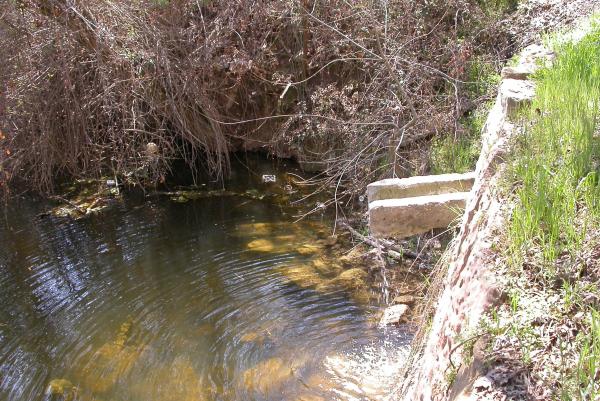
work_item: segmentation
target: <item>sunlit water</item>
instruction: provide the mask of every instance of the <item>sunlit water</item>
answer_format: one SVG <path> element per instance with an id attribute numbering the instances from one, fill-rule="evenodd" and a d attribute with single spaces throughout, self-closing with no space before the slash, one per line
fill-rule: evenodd
<path id="1" fill-rule="evenodd" d="M 46 203 L 23 198 L 8 204 L 0 226 L 0 400 L 163 401 L 248 400 L 364 400 L 381 398 L 393 383 L 409 336 L 397 330 L 381 331 L 374 322 L 380 307 L 331 280 L 340 272 L 322 265 L 333 264 L 323 243 L 329 232 L 330 221 L 320 218 L 293 224 L 292 210 L 281 206 L 268 197 L 262 200 L 223 195 L 178 204 L 166 198 L 124 199 L 99 215 L 80 220 L 52 217 L 39 218 L 35 216 L 49 207 Z M 241 173 L 243 185 L 269 192 L 254 175 Z"/>

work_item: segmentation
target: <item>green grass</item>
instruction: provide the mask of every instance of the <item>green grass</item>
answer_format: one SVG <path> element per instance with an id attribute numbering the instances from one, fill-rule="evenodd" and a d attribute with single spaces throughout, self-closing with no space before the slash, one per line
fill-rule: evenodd
<path id="1" fill-rule="evenodd" d="M 470 115 L 463 118 L 461 122 L 465 128 L 465 132 L 461 135 L 457 137 L 450 135 L 441 136 L 433 140 L 430 149 L 430 161 L 431 171 L 433 174 L 454 173 L 462 173 L 473 171 L 480 153 L 480 144 L 481 134 L 491 103 L 488 102 L 483 104 L 475 111 Z"/>
<path id="2" fill-rule="evenodd" d="M 578 43 L 560 43 L 556 45 L 557 58 L 551 68 L 542 69 L 536 76 L 536 97 L 531 106 L 523 115 L 524 131 L 518 138 L 516 153 L 510 169 L 515 197 L 515 205 L 510 220 L 507 234 L 508 246 L 507 251 L 513 272 L 518 276 L 523 268 L 523 261 L 528 260 L 527 271 L 535 275 L 541 286 L 551 288 L 563 279 L 563 300 L 567 310 L 581 311 L 587 320 L 584 327 L 573 344 L 579 356 L 577 366 L 567 370 L 567 374 L 561 382 L 560 396 L 563 401 L 600 399 L 600 384 L 596 378 L 600 371 L 600 313 L 591 306 L 586 306 L 581 300 L 582 289 L 576 284 L 568 283 L 557 274 L 557 260 L 567 258 L 569 270 L 573 277 L 578 277 L 576 256 L 589 242 L 589 233 L 600 231 L 600 187 L 599 178 L 600 147 L 598 141 L 600 98 L 600 28 L 596 27 Z M 519 297 L 511 293 L 510 307 L 515 314 L 521 308 Z M 523 337 L 524 333 L 516 333 L 517 337 Z"/>
<path id="3" fill-rule="evenodd" d="M 562 252 L 574 253 L 580 249 L 590 224 L 597 225 L 600 214 L 600 190 L 597 163 L 600 159 L 598 140 L 593 136 L 597 125 L 600 102 L 600 31 L 597 30 L 577 44 L 563 44 L 558 51 L 560 55 L 553 68 L 542 70 L 537 77 L 536 97 L 529 112 L 528 119 L 533 122 L 522 135 L 517 159 L 513 167 L 513 176 L 518 183 L 517 204 L 512 216 L 510 235 L 513 254 L 519 256 L 532 247 L 540 248 L 549 267 Z"/>
<path id="4" fill-rule="evenodd" d="M 579 336 L 582 343 L 578 365 L 576 371 L 576 379 L 577 389 L 575 394 L 571 394 L 567 392 L 562 395 L 563 400 L 596 400 L 600 398 L 600 392 L 595 378 L 600 374 L 600 313 L 596 311 L 592 311 L 590 319 L 590 332 Z"/>
<path id="5" fill-rule="evenodd" d="M 494 103 L 490 99 L 501 80 L 495 64 L 480 57 L 476 57 L 469 62 L 467 80 L 464 89 L 467 96 L 478 105 L 476 109 L 463 116 L 459 122 L 463 129 L 455 135 L 449 134 L 439 136 L 432 141 L 429 154 L 430 160 L 430 169 L 433 174 L 455 173 L 462 173 L 473 171 L 479 156 L 481 144 L 481 135 L 488 113 Z"/>

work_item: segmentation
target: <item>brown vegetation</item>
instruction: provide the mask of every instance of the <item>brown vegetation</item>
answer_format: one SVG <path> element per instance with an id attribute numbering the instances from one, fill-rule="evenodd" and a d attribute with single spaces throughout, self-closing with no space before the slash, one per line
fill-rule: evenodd
<path id="1" fill-rule="evenodd" d="M 293 156 L 326 169 L 316 183 L 322 188 L 340 188 L 336 199 L 356 193 L 366 181 L 393 174 L 402 175 L 425 167 L 415 163 L 417 144 L 438 134 L 461 136 L 460 118 L 472 108 L 471 64 L 507 56 L 509 49 L 505 35 L 479 2 L 472 0 L 431 1 L 383 0 L 313 2 L 309 0 L 265 1 L 152 0 L 126 1 L 96 0 L 22 0 L 5 2 L 0 11 L 0 36 L 1 130 L 0 181 L 22 180 L 38 190 L 51 191 L 57 177 L 97 176 L 103 174 L 126 177 L 132 182 L 155 183 L 163 179 L 174 159 L 184 159 L 193 172 L 205 167 L 218 178 L 227 173 L 229 151 L 240 149 L 263 149 L 278 155 Z M 146 148 L 150 141 L 158 146 Z"/>

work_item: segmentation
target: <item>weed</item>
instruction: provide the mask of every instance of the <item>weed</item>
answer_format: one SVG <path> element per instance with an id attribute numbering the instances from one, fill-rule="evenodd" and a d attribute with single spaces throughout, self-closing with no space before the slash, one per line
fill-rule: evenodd
<path id="1" fill-rule="evenodd" d="M 600 114 L 600 28 L 596 28 L 578 43 L 557 42 L 555 46 L 558 56 L 552 67 L 542 69 L 536 75 L 536 97 L 529 108 L 521 113 L 524 124 L 523 134 L 518 140 L 509 173 L 515 196 L 515 204 L 507 230 L 507 259 L 512 265 L 512 274 L 526 270 L 538 282 L 536 287 L 545 292 L 561 283 L 562 308 L 557 308 L 558 314 L 580 311 L 591 316 L 573 344 L 559 343 L 556 347 L 561 360 L 568 360 L 568 353 L 576 353 L 577 365 L 572 369 L 561 370 L 561 386 L 558 392 L 563 401 L 599 399 L 600 391 L 596 378 L 600 371 L 600 313 L 584 303 L 582 293 L 593 290 L 584 284 L 563 279 L 562 274 L 567 273 L 567 277 L 579 277 L 581 270 L 575 263 L 576 257 L 587 244 L 589 234 L 600 228 L 600 186 L 598 177 L 600 154 L 596 133 Z M 509 306 L 512 316 L 508 334 L 519 340 L 524 364 L 531 363 L 531 350 L 543 348 L 533 326 L 525 317 L 528 312 L 522 301 L 527 297 L 523 289 L 514 288 L 509 294 Z M 498 332 L 497 328 L 490 326 L 487 330 Z"/>
<path id="2" fill-rule="evenodd" d="M 485 123 L 485 119 L 492 104 L 490 101 L 482 104 L 479 108 L 461 120 L 461 123 L 465 129 L 462 135 L 456 136 L 448 135 L 437 138 L 433 140 L 430 150 L 430 157 L 431 171 L 435 174 L 452 173 L 456 172 L 463 173 L 474 170 L 480 151 L 480 145 L 481 133 Z"/>
<path id="3" fill-rule="evenodd" d="M 588 224 L 574 224 L 583 212 L 596 223 L 600 212 L 600 208 L 597 201 L 600 190 L 594 165 L 599 155 L 593 139 L 600 103 L 600 47 L 596 46 L 600 35 L 599 30 L 577 44 L 564 44 L 560 50 L 561 55 L 553 68 L 543 70 L 537 77 L 537 94 L 530 111 L 530 119 L 535 123 L 525 131 L 522 145 L 513 168 L 513 176 L 518 177 L 517 206 L 513 212 L 509 233 L 513 247 L 512 251 L 520 254 L 532 247 L 540 247 L 544 262 L 553 262 L 562 251 L 573 253 L 580 249 Z"/>
<path id="4" fill-rule="evenodd" d="M 590 331 L 588 335 L 584 335 L 581 349 L 580 356 L 575 375 L 577 379 L 579 392 L 578 398 L 582 400 L 596 400 L 600 395 L 596 379 L 600 372 L 600 312 L 596 311 L 592 311 L 590 318 Z M 568 400 L 572 399 L 567 393 L 563 399 Z"/>

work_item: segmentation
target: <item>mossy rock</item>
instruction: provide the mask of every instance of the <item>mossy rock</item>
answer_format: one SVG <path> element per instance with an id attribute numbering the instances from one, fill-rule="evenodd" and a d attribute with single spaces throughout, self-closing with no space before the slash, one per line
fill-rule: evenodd
<path id="1" fill-rule="evenodd" d="M 272 252 L 276 250 L 274 243 L 268 240 L 264 239 L 257 239 L 247 244 L 247 249 L 258 252 Z"/>
<path id="2" fill-rule="evenodd" d="M 275 357 L 263 361 L 259 363 L 254 367 L 246 370 L 243 374 L 243 378 L 244 386 L 250 391 L 256 391 L 264 394 L 268 394 L 282 389 L 286 381 L 292 378 L 294 373 L 292 367 L 284 362 L 281 358 Z"/>
<path id="3" fill-rule="evenodd" d="M 359 268 L 352 268 L 343 272 L 334 279 L 336 283 L 348 289 L 352 289 L 364 287 L 367 283 L 365 281 L 368 275 L 365 271 Z"/>
<path id="4" fill-rule="evenodd" d="M 49 382 L 47 392 L 51 396 L 51 400 L 70 401 L 74 400 L 76 394 L 77 388 L 73 384 L 73 383 L 66 379 L 54 379 Z"/>

